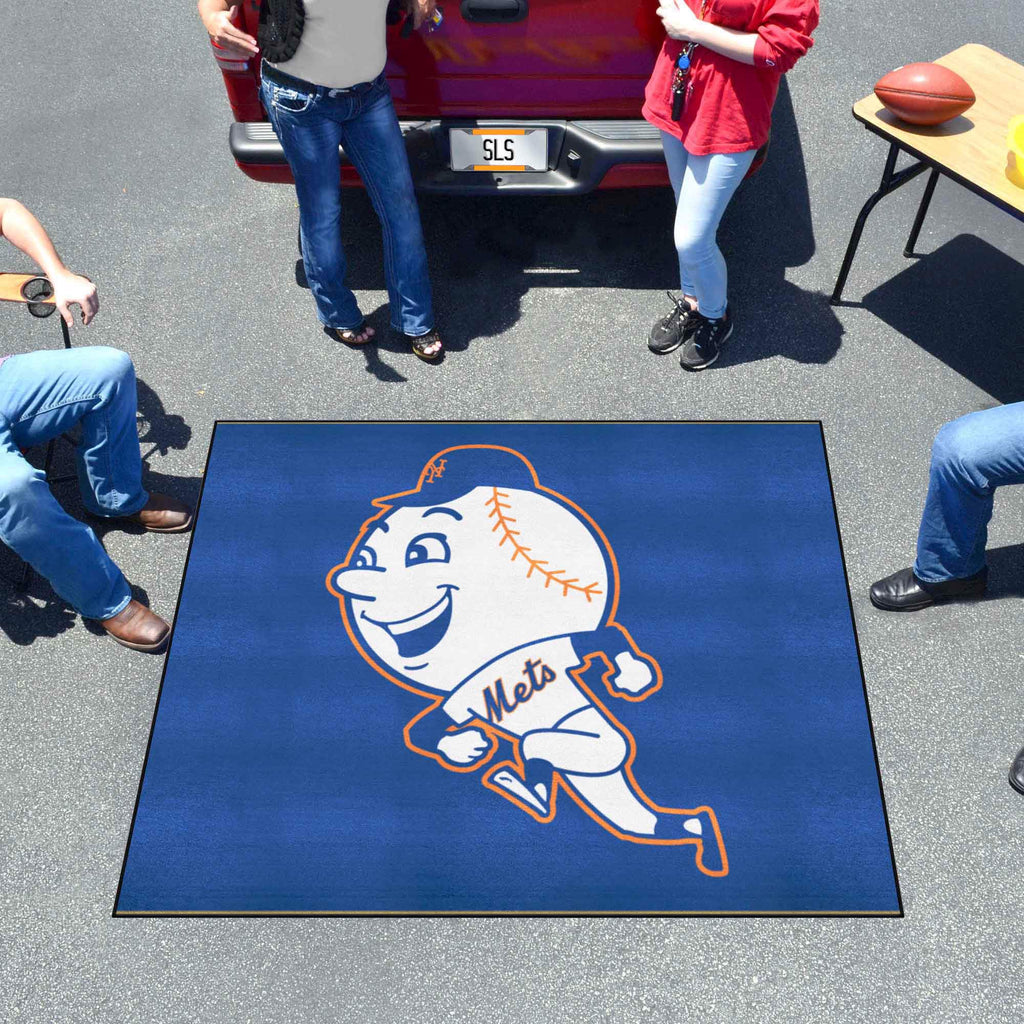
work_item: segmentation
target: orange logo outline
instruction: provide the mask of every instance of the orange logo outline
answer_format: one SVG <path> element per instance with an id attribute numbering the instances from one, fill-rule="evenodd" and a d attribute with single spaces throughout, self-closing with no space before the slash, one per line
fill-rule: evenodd
<path id="1" fill-rule="evenodd" d="M 379 511 L 364 521 L 342 562 L 332 567 L 325 578 L 326 589 L 338 599 L 344 628 L 353 646 L 374 671 L 398 686 L 431 702 L 411 719 L 403 729 L 404 744 L 411 752 L 432 759 L 448 771 L 460 773 L 476 772 L 488 765 L 503 738 L 513 745 L 513 757 L 489 766 L 480 779 L 483 786 L 514 804 L 542 825 L 555 820 L 558 789 L 563 790 L 584 813 L 616 838 L 641 845 L 673 846 L 696 845 L 696 866 L 705 875 L 724 878 L 729 872 L 728 859 L 717 818 L 711 807 L 704 804 L 692 809 L 664 807 L 652 801 L 636 780 L 632 768 L 637 750 L 634 737 L 581 678 L 597 658 L 606 664 L 601 679 L 610 696 L 637 704 L 659 690 L 664 682 L 661 667 L 655 659 L 641 651 L 626 628 L 615 620 L 620 590 L 618 563 L 610 542 L 595 520 L 575 502 L 540 482 L 533 464 L 519 451 L 502 445 L 466 444 L 443 449 L 428 460 L 414 488 L 370 500 Z M 437 752 L 414 745 L 410 732 L 419 721 L 439 708 L 447 697 L 422 688 L 391 672 L 363 646 L 350 619 L 344 594 L 335 589 L 334 577 L 347 567 L 376 522 L 387 515 L 396 499 L 422 492 L 423 485 L 437 479 L 444 473 L 445 455 L 463 449 L 488 449 L 507 452 L 521 459 L 528 468 L 535 488 L 574 510 L 587 523 L 604 548 L 611 569 L 613 583 L 604 627 L 619 630 L 636 659 L 647 663 L 654 675 L 653 682 L 637 695 L 615 690 L 611 684 L 617 668 L 603 651 L 588 651 L 580 665 L 569 670 L 575 683 L 626 740 L 628 752 L 621 768 L 635 795 L 655 814 L 693 816 L 707 814 L 715 835 L 664 839 L 627 834 L 595 812 L 563 779 L 560 771 L 554 771 L 547 815 L 543 815 L 491 781 L 494 774 L 504 768 L 514 768 L 521 776 L 525 771 L 518 738 L 490 722 L 475 718 L 459 726 L 451 726 L 448 732 L 456 732 L 477 727 L 490 740 L 488 751 L 468 765 L 454 765 Z M 704 841 L 714 838 L 722 869 L 712 871 L 703 865 Z"/>

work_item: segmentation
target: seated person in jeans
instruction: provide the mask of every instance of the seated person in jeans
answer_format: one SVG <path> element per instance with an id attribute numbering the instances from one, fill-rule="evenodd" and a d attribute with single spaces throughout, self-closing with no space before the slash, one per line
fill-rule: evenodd
<path id="1" fill-rule="evenodd" d="M 929 488 L 918 536 L 917 558 L 913 568 L 905 568 L 873 584 L 869 597 L 875 606 L 886 610 L 909 611 L 921 609 L 941 600 L 983 595 L 987 578 L 985 555 L 988 523 L 992 515 L 995 489 L 1003 485 L 1024 483 L 1024 401 L 970 414 L 942 426 L 933 445 Z M 1019 792 L 1024 793 L 1024 748 L 1018 754 L 1011 769 L 1010 782 Z"/>
<path id="2" fill-rule="evenodd" d="M 157 532 L 176 532 L 189 528 L 192 512 L 178 500 L 143 490 L 136 420 L 137 397 L 133 364 L 126 354 L 108 347 L 83 348 L 42 351 L 0 358 L 0 540 L 47 578 L 55 591 L 85 617 L 96 619 L 116 641 L 136 650 L 157 651 L 165 645 L 170 629 L 164 620 L 133 599 L 126 580 L 89 527 L 67 514 L 52 495 L 43 472 L 32 467 L 21 449 L 44 443 L 81 424 L 81 441 L 77 449 L 77 467 L 84 505 L 96 517 L 125 519 Z M 70 305 L 80 306 L 83 324 L 89 324 L 98 310 L 96 287 L 86 278 L 73 274 L 63 265 L 43 227 L 25 207 L 13 200 L 0 197 L 0 234 L 36 261 L 53 284 L 57 308 L 70 327 L 73 321 Z"/>

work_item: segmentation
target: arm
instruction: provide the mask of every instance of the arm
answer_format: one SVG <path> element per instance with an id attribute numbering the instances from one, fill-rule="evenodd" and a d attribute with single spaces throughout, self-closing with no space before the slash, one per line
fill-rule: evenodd
<path id="1" fill-rule="evenodd" d="M 613 660 L 620 655 L 631 651 L 630 645 L 621 631 L 613 627 L 602 627 L 596 630 L 571 634 L 570 639 L 574 650 L 578 657 L 600 652 L 605 654 L 608 658 Z"/>
<path id="2" fill-rule="evenodd" d="M 720 54 L 748 65 L 774 69 L 781 73 L 788 72 L 812 44 L 811 34 L 818 23 L 818 0 L 775 0 L 756 32 L 742 32 L 700 20 L 683 0 L 663 0 L 657 13 L 661 17 L 667 33 L 671 38 L 694 42 Z"/>
<path id="3" fill-rule="evenodd" d="M 243 0 L 198 0 L 198 11 L 203 24 L 212 40 L 227 53 L 245 58 L 253 56 L 258 50 L 257 41 L 231 22 L 232 10 L 240 4 Z"/>
<path id="4" fill-rule="evenodd" d="M 450 718 L 438 706 L 429 709 L 413 718 L 406 726 L 406 735 L 412 745 L 423 753 L 431 754 L 436 751 L 438 742 L 446 733 L 447 729 L 453 724 Z"/>
<path id="5" fill-rule="evenodd" d="M 455 724 L 440 704 L 422 713 L 408 723 L 405 730 L 407 739 L 414 749 L 428 756 L 440 757 L 446 764 L 460 766 L 470 765 L 480 760 L 492 747 L 491 741 L 481 730 L 474 727 L 464 727 L 455 732 L 450 732 L 449 728 Z"/>
<path id="6" fill-rule="evenodd" d="M 686 42 L 693 42 L 745 64 L 751 65 L 755 63 L 754 50 L 759 38 L 758 33 L 748 33 L 722 27 L 702 20 L 681 0 L 663 0 L 657 11 L 668 37 Z"/>
<path id="7" fill-rule="evenodd" d="M 653 691 L 657 680 L 652 668 L 653 660 L 644 655 L 637 656 L 630 641 L 621 629 L 613 626 L 607 626 L 591 632 L 572 634 L 570 638 L 574 651 L 581 661 L 587 654 L 602 654 L 610 669 L 603 678 L 613 695 L 620 696 L 627 694 L 635 696 Z"/>
<path id="8" fill-rule="evenodd" d="M 96 287 L 86 278 L 72 273 L 62 262 L 44 228 L 25 206 L 13 199 L 0 198 L 0 235 L 36 262 L 53 285 L 55 303 L 66 323 L 71 326 L 74 320 L 69 305 L 76 304 L 81 308 L 83 324 L 89 324 L 99 309 Z"/>

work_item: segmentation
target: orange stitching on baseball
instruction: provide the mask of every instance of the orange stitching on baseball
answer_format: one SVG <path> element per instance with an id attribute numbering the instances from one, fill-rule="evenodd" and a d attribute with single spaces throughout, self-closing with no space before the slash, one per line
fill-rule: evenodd
<path id="1" fill-rule="evenodd" d="M 601 594 L 596 581 L 584 587 L 579 584 L 579 577 L 565 578 L 566 570 L 560 569 L 553 570 L 546 568 L 549 560 L 532 557 L 530 553 L 532 549 L 519 542 L 520 531 L 511 528 L 510 524 L 516 523 L 517 519 L 505 514 L 512 506 L 500 500 L 511 496 L 493 486 L 491 497 L 486 500 L 485 505 L 491 509 L 487 517 L 495 520 L 491 533 L 501 532 L 501 537 L 498 543 L 499 548 L 508 541 L 512 544 L 512 555 L 510 561 L 514 562 L 517 558 L 522 557 L 528 566 L 527 578 L 531 577 L 537 570 L 544 579 L 545 590 L 553 583 L 561 587 L 563 596 L 568 596 L 570 591 L 582 593 L 590 604 L 593 597 Z"/>

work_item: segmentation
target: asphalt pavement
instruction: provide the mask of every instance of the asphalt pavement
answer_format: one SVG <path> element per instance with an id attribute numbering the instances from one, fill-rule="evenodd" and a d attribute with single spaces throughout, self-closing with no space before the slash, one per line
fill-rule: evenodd
<path id="1" fill-rule="evenodd" d="M 1006 785 L 1007 764 L 1024 740 L 1021 706 L 1024 488 L 1000 492 L 990 536 L 991 593 L 987 600 L 895 617 L 871 608 L 867 586 L 912 559 L 931 441 L 941 424 L 966 412 L 1024 398 L 1023 225 L 950 182 L 941 181 L 914 260 L 901 255 L 923 180 L 882 201 L 868 225 L 842 308 L 826 303 L 855 214 L 880 177 L 886 146 L 852 120 L 849 109 L 887 69 L 977 41 L 1021 60 L 1024 28 L 1016 5 L 990 0 L 960 6 L 925 0 L 826 3 L 816 45 L 781 94 L 769 164 L 738 193 L 719 235 L 729 260 L 737 330 L 721 362 L 703 374 L 684 374 L 674 359 L 650 355 L 643 340 L 674 282 L 668 191 L 610 193 L 572 199 L 424 199 L 422 209 L 448 358 L 428 367 L 392 339 L 364 353 L 343 348 L 320 331 L 296 265 L 294 191 L 247 180 L 226 149 L 230 109 L 192 3 L 122 7 L 64 0 L 30 5 L 0 0 L 3 43 L 0 193 L 22 199 L 46 225 L 68 265 L 99 283 L 102 312 L 75 340 L 127 349 L 138 369 L 149 486 L 196 497 L 214 419 L 820 419 L 824 425 L 906 915 L 902 920 L 783 919 L 547 920 L 112 920 L 111 911 L 163 663 L 100 638 L 38 582 L 27 598 L 0 582 L 0 1019 L 19 1022 L 420 1021 L 1008 1021 L 1021 1019 L 1020 929 L 1024 856 L 1024 800 Z M 189 538 L 108 531 L 104 544 L 157 611 L 172 616 Z M 384 306 L 379 233 L 364 196 L 352 194 L 344 212 L 355 283 L 367 313 Z M 55 323 L 0 310 L 0 352 L 60 343 Z M 3 269 L 32 269 L 18 252 L 6 251 Z M 75 510 L 73 487 L 58 493 Z M 0 551 L 0 574 L 15 565 Z"/>

